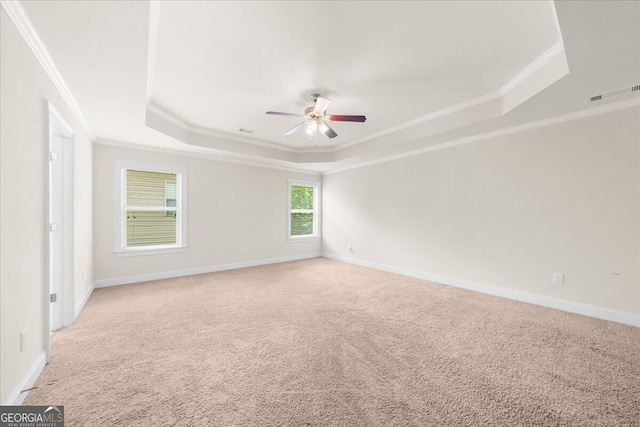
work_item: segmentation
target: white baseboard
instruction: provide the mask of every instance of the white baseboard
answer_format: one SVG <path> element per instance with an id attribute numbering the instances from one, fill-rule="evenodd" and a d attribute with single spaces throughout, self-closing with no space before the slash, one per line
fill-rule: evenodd
<path id="1" fill-rule="evenodd" d="M 38 356 L 32 365 L 22 378 L 17 386 L 10 394 L 3 404 L 4 405 L 21 405 L 28 393 L 27 391 L 22 391 L 32 387 L 46 365 L 46 352 L 42 351 Z"/>
<path id="2" fill-rule="evenodd" d="M 74 321 L 75 321 L 87 302 L 93 291 L 95 286 L 96 285 L 92 282 L 85 293 L 85 294 L 82 299 L 82 300 L 77 303 L 74 308 Z"/>
<path id="3" fill-rule="evenodd" d="M 328 258 L 380 270 L 399 274 L 420 279 L 439 284 L 449 285 L 455 287 L 509 299 L 583 315 L 596 318 L 633 326 L 640 327 L 640 315 L 632 313 L 618 311 L 602 307 L 595 306 L 514 290 L 461 279 L 443 276 L 362 260 L 324 252 L 322 256 Z"/>
<path id="4" fill-rule="evenodd" d="M 114 286 L 157 280 L 167 279 L 208 273 L 250 267 L 307 259 L 321 257 L 320 253 L 305 254 L 276 258 L 248 261 L 204 267 L 192 268 L 188 269 L 147 274 L 125 277 L 95 280 L 94 284 L 95 288 L 100 288 Z"/>

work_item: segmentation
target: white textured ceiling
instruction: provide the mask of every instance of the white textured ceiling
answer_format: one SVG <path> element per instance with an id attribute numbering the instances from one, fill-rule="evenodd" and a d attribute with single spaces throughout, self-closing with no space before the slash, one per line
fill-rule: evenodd
<path id="1" fill-rule="evenodd" d="M 616 1 L 558 2 L 547 1 L 271 2 L 26 1 L 20 3 L 99 140 L 175 150 L 300 169 L 327 171 L 440 143 L 594 107 L 585 101 L 589 96 L 640 84 L 640 3 Z M 366 114 L 366 123 L 331 123 L 340 136 L 332 140 L 320 135 L 314 148 L 303 132 L 287 137 L 281 135 L 301 119 L 265 115 L 266 110 L 302 113 L 314 91 L 331 99 L 329 114 Z M 253 130 L 251 134 L 238 132 L 240 128 Z M 620 100 L 604 99 L 602 105 Z"/>

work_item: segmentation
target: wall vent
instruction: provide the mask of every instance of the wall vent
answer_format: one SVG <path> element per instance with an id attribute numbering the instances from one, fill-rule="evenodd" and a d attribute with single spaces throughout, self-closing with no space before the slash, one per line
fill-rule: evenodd
<path id="1" fill-rule="evenodd" d="M 588 102 L 594 102 L 599 101 L 603 99 L 609 99 L 619 97 L 630 94 L 636 92 L 640 92 L 640 85 L 635 85 L 628 88 L 603 94 L 593 96 L 588 99 Z"/>

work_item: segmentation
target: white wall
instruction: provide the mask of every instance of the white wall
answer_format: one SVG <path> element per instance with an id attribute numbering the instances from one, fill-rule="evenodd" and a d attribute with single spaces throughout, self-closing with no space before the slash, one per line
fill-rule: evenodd
<path id="1" fill-rule="evenodd" d="M 320 181 L 320 175 L 305 174 L 198 158 L 145 151 L 100 144 L 96 144 L 94 150 L 94 208 L 95 274 L 97 286 L 125 283 L 146 279 L 193 273 L 232 264 L 250 264 L 268 260 L 298 257 L 318 256 L 321 251 L 321 241 L 289 242 L 287 232 L 288 178 Z M 114 253 L 114 243 L 115 163 L 118 158 L 186 166 L 187 172 L 187 248 L 185 252 L 155 255 L 116 257 Z"/>
<path id="2" fill-rule="evenodd" d="M 640 125 L 640 109 L 635 108 L 513 134 L 324 176 L 323 181 L 323 252 L 352 260 L 480 284 L 628 313 L 640 314 L 640 210 Z M 553 272 L 565 273 L 565 285 L 552 284 Z"/>
<path id="3" fill-rule="evenodd" d="M 50 101 L 75 131 L 74 212 L 74 300 L 78 305 L 91 287 L 93 278 L 92 199 L 92 175 L 91 171 L 92 145 L 66 106 L 63 100 L 3 9 L 0 8 L 1 30 L 0 61 L 2 69 L 0 76 L 0 129 L 0 199 L 0 403 L 5 403 L 31 369 L 42 358 L 44 350 L 44 317 L 46 288 L 44 251 L 45 235 L 45 176 L 47 169 L 47 118 L 46 99 Z M 20 351 L 20 332 L 27 328 L 27 344 L 24 350 Z"/>

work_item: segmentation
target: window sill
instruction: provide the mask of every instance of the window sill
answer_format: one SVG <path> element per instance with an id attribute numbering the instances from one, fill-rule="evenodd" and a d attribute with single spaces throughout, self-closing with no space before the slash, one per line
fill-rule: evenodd
<path id="1" fill-rule="evenodd" d="M 166 248 L 144 249 L 129 249 L 115 252 L 115 257 L 143 256 L 148 255 L 153 255 L 184 252 L 186 251 L 186 247 L 168 247 Z"/>
<path id="2" fill-rule="evenodd" d="M 313 241 L 320 240 L 320 236 L 310 235 L 306 235 L 304 236 L 289 236 L 288 241 L 291 242 L 296 242 Z"/>

